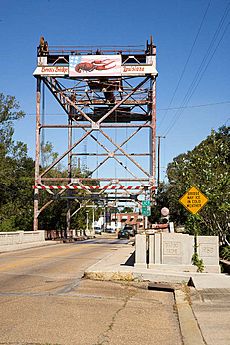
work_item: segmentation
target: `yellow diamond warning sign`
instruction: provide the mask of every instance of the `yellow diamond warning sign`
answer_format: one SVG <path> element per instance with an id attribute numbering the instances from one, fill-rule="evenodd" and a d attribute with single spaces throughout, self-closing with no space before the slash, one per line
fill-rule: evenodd
<path id="1" fill-rule="evenodd" d="M 180 202 L 187 210 L 193 214 L 195 214 L 199 211 L 200 211 L 203 206 L 208 202 L 208 199 L 200 190 L 193 186 L 180 198 Z"/>

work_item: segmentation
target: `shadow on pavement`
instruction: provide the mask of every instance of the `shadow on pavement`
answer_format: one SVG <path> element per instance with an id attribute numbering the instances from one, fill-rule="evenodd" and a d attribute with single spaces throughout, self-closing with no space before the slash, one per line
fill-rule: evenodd
<path id="1" fill-rule="evenodd" d="M 123 265 L 122 263 L 121 266 L 134 266 L 135 260 L 135 250 Z"/>

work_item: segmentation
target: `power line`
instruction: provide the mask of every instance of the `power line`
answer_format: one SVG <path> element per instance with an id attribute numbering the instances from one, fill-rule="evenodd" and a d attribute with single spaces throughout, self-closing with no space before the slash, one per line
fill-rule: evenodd
<path id="1" fill-rule="evenodd" d="M 160 127 L 163 122 L 172 103 L 175 97 L 176 93 L 178 89 L 182 79 L 184 75 L 188 64 L 192 54 L 193 50 L 198 38 L 202 28 L 204 22 L 209 8 L 211 3 L 211 1 L 210 1 L 207 7 L 203 16 L 199 27 L 193 43 L 183 69 L 178 82 L 174 91 L 168 107 L 168 109 L 167 107 L 165 113 L 163 116 L 159 125 Z"/>
<path id="2" fill-rule="evenodd" d="M 207 103 L 195 105 L 186 106 L 182 107 L 178 106 L 167 108 L 159 108 L 158 111 L 162 111 L 167 109 L 168 110 L 186 109 L 195 108 L 206 107 L 219 105 L 228 104 L 230 103 L 230 99 L 229 101 L 218 102 L 212 103 Z"/>
<path id="3" fill-rule="evenodd" d="M 223 33 L 219 40 L 219 41 L 214 49 L 210 59 L 209 57 L 219 34 L 224 24 L 224 22 L 228 14 L 230 9 L 229 10 L 230 3 L 228 3 L 226 7 L 223 15 L 214 34 L 211 42 L 204 56 L 195 76 L 192 81 L 186 94 L 182 102 L 181 106 L 175 114 L 172 120 L 171 124 L 168 128 L 165 133 L 166 136 L 181 116 L 183 112 L 185 105 L 187 105 L 189 101 L 194 93 L 202 78 L 217 49 L 219 46 L 225 34 L 230 23 L 227 23 L 227 24 L 224 29 Z"/>

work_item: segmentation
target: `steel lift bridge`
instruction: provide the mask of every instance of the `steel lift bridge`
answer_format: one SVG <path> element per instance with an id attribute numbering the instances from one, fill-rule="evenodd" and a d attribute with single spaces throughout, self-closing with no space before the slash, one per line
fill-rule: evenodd
<path id="1" fill-rule="evenodd" d="M 51 46 L 41 37 L 39 46 L 37 50 L 37 65 L 33 74 L 37 79 L 36 94 L 36 148 L 34 198 L 34 231 L 40 227 L 38 221 L 43 211 L 52 203 L 59 198 L 67 198 L 67 232 L 70 228 L 72 218 L 80 209 L 93 201 L 106 203 L 112 200 L 131 202 L 141 205 L 141 199 L 153 201 L 155 195 L 156 145 L 156 49 L 151 37 L 144 47 L 97 47 Z M 41 160 L 42 132 L 52 129 L 58 131 L 63 130 L 63 137 L 68 139 L 63 141 L 63 151 L 55 161 L 47 167 L 42 167 Z M 54 99 L 60 106 L 64 114 L 64 123 L 60 124 L 60 115 L 56 123 L 47 123 L 46 116 L 42 111 L 42 89 L 48 89 Z M 82 175 L 76 174 L 76 166 L 73 162 L 79 161 L 87 156 L 88 162 L 93 164 L 94 168 L 89 167 L 86 173 Z M 61 177 L 52 177 L 51 171 L 61 162 L 66 164 L 66 173 Z M 49 200 L 42 204 L 41 193 L 47 193 Z M 83 145 L 90 140 L 92 144 L 87 152 Z M 72 212 L 73 206 L 76 202 L 76 210 Z M 115 173 L 112 168 L 117 165 Z M 57 137 L 60 142 L 62 137 Z"/>

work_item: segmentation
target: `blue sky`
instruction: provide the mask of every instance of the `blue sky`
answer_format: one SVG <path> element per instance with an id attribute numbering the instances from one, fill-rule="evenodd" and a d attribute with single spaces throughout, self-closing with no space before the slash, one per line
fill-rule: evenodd
<path id="1" fill-rule="evenodd" d="M 221 0 L 201 0 L 121 1 L 110 2 L 102 0 L 97 1 L 89 0 L 81 1 L 27 0 L 1 0 L 0 24 L 1 46 L 0 83 L 0 92 L 15 96 L 26 113 L 26 117 L 15 124 L 15 140 L 20 140 L 27 143 L 29 155 L 34 157 L 35 145 L 35 91 L 36 81 L 33 74 L 36 64 L 36 50 L 41 34 L 52 45 L 145 45 L 146 40 L 152 35 L 157 48 L 157 68 L 159 75 L 157 81 L 157 135 L 166 136 L 162 141 L 161 150 L 161 179 L 165 177 L 165 169 L 168 163 L 179 154 L 192 149 L 210 133 L 211 129 L 217 129 L 224 124 L 229 124 L 230 91 L 230 69 L 229 58 L 230 54 L 229 1 Z M 188 91 L 200 67 L 200 71 L 195 89 L 191 97 Z M 179 109 L 164 109 L 181 107 L 186 106 L 183 111 Z M 214 35 L 220 24 L 220 30 Z M 208 51 L 207 59 L 203 60 Z M 187 93 L 188 99 L 184 100 Z"/>

